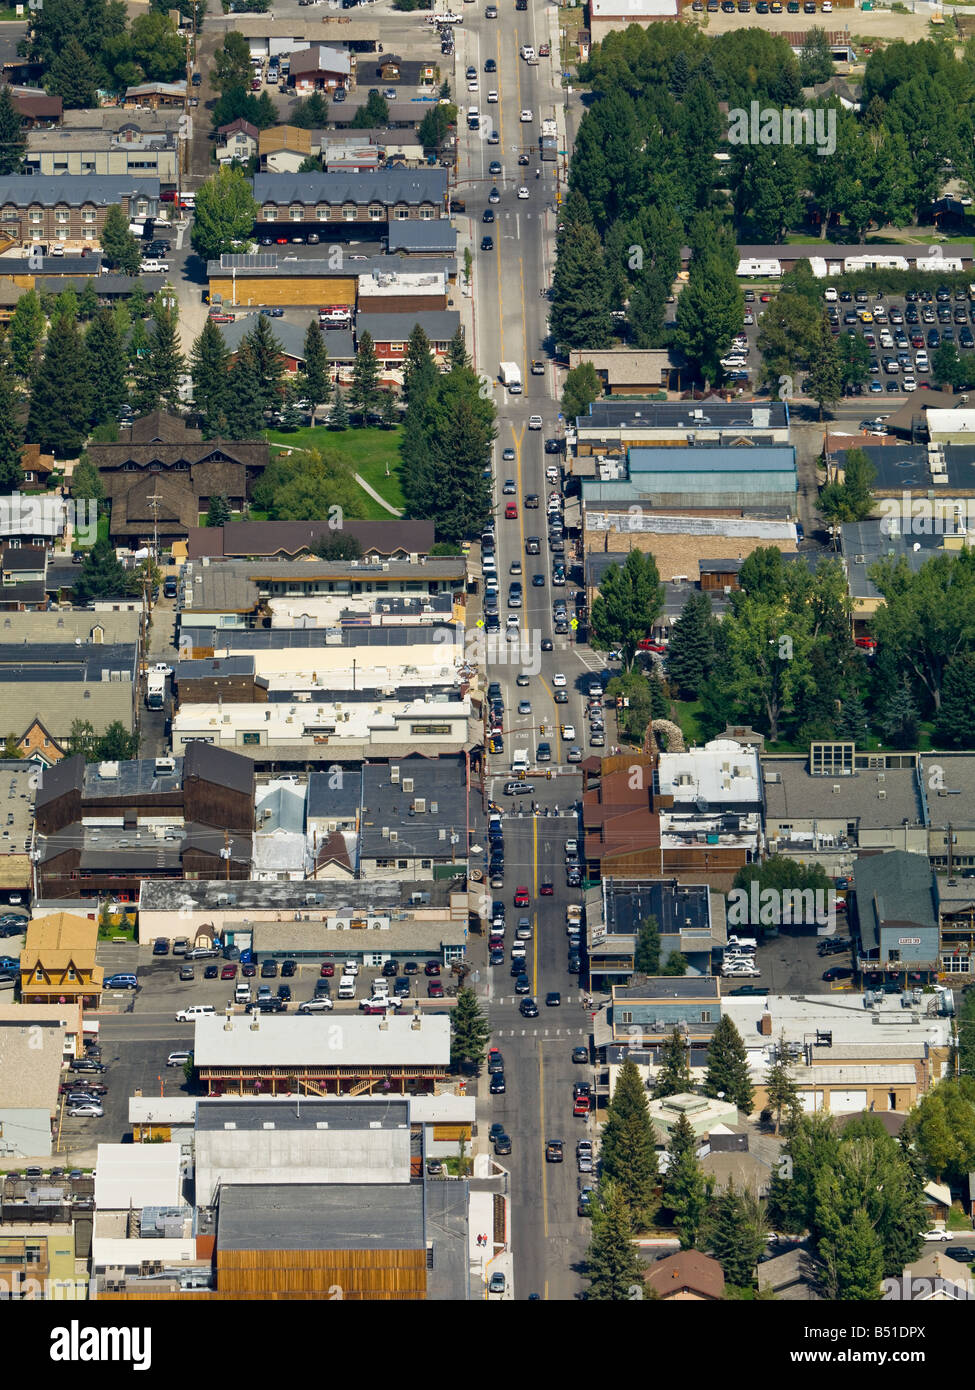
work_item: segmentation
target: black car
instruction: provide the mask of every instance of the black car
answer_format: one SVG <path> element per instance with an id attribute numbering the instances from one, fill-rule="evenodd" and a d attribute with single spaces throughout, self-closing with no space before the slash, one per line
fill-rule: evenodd
<path id="1" fill-rule="evenodd" d="M 276 978 L 278 974 L 278 964 L 274 959 L 269 959 L 262 962 L 260 973 L 261 978 Z"/>
<path id="2" fill-rule="evenodd" d="M 531 983 L 526 973 L 520 973 L 515 980 L 514 989 L 516 994 L 529 994 L 531 991 Z"/>
<path id="3" fill-rule="evenodd" d="M 495 73 L 497 69 L 496 61 L 492 58 L 489 58 L 485 61 L 484 68 L 485 73 Z"/>
<path id="4" fill-rule="evenodd" d="M 487 1063 L 487 1070 L 489 1074 L 503 1073 L 504 1069 L 504 1061 L 503 1056 L 499 1050 L 492 1049 L 488 1054 Z"/>
<path id="5" fill-rule="evenodd" d="M 489 965 L 500 965 L 504 963 L 504 952 L 503 948 L 495 948 L 489 951 Z"/>
<path id="6" fill-rule="evenodd" d="M 546 1006 L 551 1007 L 557 1007 L 561 1005 L 561 995 L 559 991 L 551 991 L 546 994 Z"/>
<path id="7" fill-rule="evenodd" d="M 293 960 L 287 960 L 282 963 L 281 970 L 281 974 L 282 978 L 290 978 L 296 975 L 297 967 L 297 962 Z"/>
<path id="8" fill-rule="evenodd" d="M 975 1248 L 968 1246 L 958 1245 L 956 1246 L 946 1246 L 942 1253 L 949 1258 L 962 1262 L 971 1263 L 975 1260 Z"/>
<path id="9" fill-rule="evenodd" d="M 522 1016 L 526 1018 L 531 1018 L 538 1017 L 539 1011 L 536 1002 L 531 998 L 524 998 L 520 1001 L 519 1010 Z"/>
<path id="10" fill-rule="evenodd" d="M 584 1046 L 575 1046 L 572 1050 L 571 1059 L 573 1063 L 578 1063 L 587 1064 L 589 1061 L 589 1050 Z"/>
<path id="11" fill-rule="evenodd" d="M 567 869 L 567 886 L 571 888 L 577 888 L 581 886 L 582 878 L 580 868 L 573 866 Z"/>
<path id="12" fill-rule="evenodd" d="M 489 251 L 494 249 L 493 237 L 489 235 L 482 236 L 480 247 L 481 251 Z"/>
<path id="13" fill-rule="evenodd" d="M 218 967 L 213 965 L 205 967 L 204 974 L 204 979 L 208 980 L 218 978 Z"/>
<path id="14" fill-rule="evenodd" d="M 831 982 L 840 980 L 851 979 L 854 973 L 851 968 L 841 967 L 832 967 L 823 973 L 822 979 L 827 982 Z"/>
<path id="15" fill-rule="evenodd" d="M 292 994 L 291 987 L 286 984 L 280 984 L 277 988 L 277 997 L 284 1001 L 290 1001 L 292 998 Z"/>
<path id="16" fill-rule="evenodd" d="M 152 951 L 153 956 L 160 956 L 169 954 L 169 941 L 164 938 L 160 938 L 154 941 Z"/>
<path id="17" fill-rule="evenodd" d="M 491 224 L 495 222 L 495 216 L 493 208 L 486 208 L 482 215 L 482 222 L 486 224 Z"/>
<path id="18" fill-rule="evenodd" d="M 409 959 L 403 966 L 404 975 L 409 976 L 419 973 L 419 966 L 417 962 Z"/>
<path id="19" fill-rule="evenodd" d="M 403 998 L 409 997 L 411 990 L 410 980 L 405 977 L 398 977 L 395 981 L 393 992 L 396 997 Z"/>
<path id="20" fill-rule="evenodd" d="M 330 997 L 330 985 L 328 979 L 319 979 L 315 984 L 313 997 L 317 999 Z"/>
<path id="21" fill-rule="evenodd" d="M 499 1073 L 491 1076 L 489 1090 L 491 1095 L 504 1094 L 506 1089 L 504 1073 Z"/>
<path id="22" fill-rule="evenodd" d="M 504 1133 L 498 1133 L 494 1139 L 494 1151 L 496 1155 L 510 1155 L 512 1151 L 512 1143 L 510 1137 Z"/>

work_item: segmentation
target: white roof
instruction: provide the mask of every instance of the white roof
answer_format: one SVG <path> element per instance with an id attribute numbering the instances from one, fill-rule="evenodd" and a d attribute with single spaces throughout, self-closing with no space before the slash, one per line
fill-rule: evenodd
<path id="1" fill-rule="evenodd" d="M 106 1144 L 98 1144 L 94 1195 L 96 1208 L 104 1211 L 138 1209 L 149 1206 L 177 1207 L 182 1206 L 180 1164 L 181 1145 L 175 1143 L 138 1145 Z"/>
<path id="2" fill-rule="evenodd" d="M 475 1098 L 471 1096 L 463 1096 L 445 1093 L 440 1095 L 427 1095 L 410 1097 L 410 1122 L 417 1124 L 460 1124 L 473 1122 L 475 1118 Z"/>
<path id="3" fill-rule="evenodd" d="M 913 1065 L 854 1065 L 816 1066 L 809 1068 L 796 1068 L 792 1074 L 796 1084 L 802 1087 L 814 1087 L 819 1085 L 852 1086 L 904 1084 L 909 1085 L 917 1081 L 917 1074 Z"/>
<path id="4" fill-rule="evenodd" d="M 731 801 L 760 803 L 759 761 L 757 751 L 727 739 L 715 739 L 701 748 L 693 748 L 683 753 L 665 753 L 660 755 L 658 773 L 661 796 L 673 795 L 678 805 L 699 797 L 711 805 Z"/>
<path id="5" fill-rule="evenodd" d="M 416 722 L 458 722 L 455 737 L 466 737 L 466 722 L 471 716 L 470 699 L 461 700 L 346 702 L 313 703 L 302 701 L 292 705 L 285 703 L 184 703 L 173 718 L 173 732 L 179 734 L 205 729 L 217 730 L 224 741 L 236 746 L 237 732 L 259 732 L 269 742 L 298 740 L 313 736 L 306 729 L 335 726 L 332 740 L 358 740 L 383 743 L 398 729 L 409 735 L 404 726 Z"/>
<path id="6" fill-rule="evenodd" d="M 92 1241 L 92 1267 L 94 1271 L 137 1265 L 153 1261 L 160 1261 L 167 1266 L 186 1263 L 198 1263 L 195 1239 L 191 1237 L 174 1239 L 151 1238 L 120 1239 L 95 1236 Z"/>
<path id="7" fill-rule="evenodd" d="M 128 1119 L 130 1124 L 139 1125 L 152 1123 L 159 1124 L 193 1125 L 195 1122 L 197 1098 L 187 1096 L 157 1097 L 149 1096 L 129 1098 Z"/>
<path id="8" fill-rule="evenodd" d="M 975 409 L 930 409 L 925 412 L 929 433 L 933 436 L 937 433 L 975 433 Z"/>
<path id="9" fill-rule="evenodd" d="M 344 1015 L 334 1020 L 329 1017 L 258 1017 L 256 1029 L 250 1016 L 235 1016 L 228 1020 L 219 1014 L 195 1020 L 194 1054 L 197 1067 L 314 1066 L 364 1065 L 383 1066 L 448 1065 L 450 1057 L 450 1024 L 447 1014 L 421 1015 L 421 1027 L 414 1029 L 412 1013 L 402 1017 Z"/>
<path id="10" fill-rule="evenodd" d="M 677 0 L 590 0 L 590 8 L 591 18 L 605 20 L 620 18 L 636 19 L 642 17 L 675 16 L 677 12 Z"/>
<path id="11" fill-rule="evenodd" d="M 831 1030 L 834 1051 L 845 1044 L 858 1043 L 881 1045 L 900 1043 L 907 1048 L 921 1040 L 930 1047 L 945 1046 L 950 1042 L 950 1019 L 923 1015 L 917 1022 L 911 1021 L 911 1011 L 902 1008 L 899 997 L 891 997 L 877 1008 L 866 1009 L 863 993 L 837 993 L 801 996 L 729 996 L 726 987 L 734 988 L 734 981 L 725 981 L 722 987 L 721 1012 L 731 1018 L 749 1049 L 763 1049 L 784 1035 L 786 1042 L 803 1043 L 818 1030 Z M 772 1013 L 772 1029 L 770 1036 L 761 1036 L 759 1023 L 766 1008 Z M 932 1001 L 936 996 L 923 996 Z"/>

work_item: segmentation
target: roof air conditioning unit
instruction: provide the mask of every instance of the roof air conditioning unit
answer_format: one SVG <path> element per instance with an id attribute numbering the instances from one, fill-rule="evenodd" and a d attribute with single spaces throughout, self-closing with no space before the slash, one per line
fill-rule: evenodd
<path id="1" fill-rule="evenodd" d="M 426 810 L 426 798 L 417 798 L 413 804 L 413 809 L 418 814 L 423 814 Z"/>
<path id="2" fill-rule="evenodd" d="M 381 837 L 385 839 L 390 839 L 390 827 L 382 827 L 381 833 Z"/>
<path id="3" fill-rule="evenodd" d="M 414 789 L 414 778 L 404 778 L 402 784 L 403 791 L 406 793 L 412 793 Z"/>
<path id="4" fill-rule="evenodd" d="M 400 769 L 398 765 L 395 765 L 390 768 L 390 780 L 392 784 L 398 784 L 400 780 Z"/>
<path id="5" fill-rule="evenodd" d="M 389 838 L 391 842 L 398 842 L 398 831 L 392 829 L 389 834 Z"/>
<path id="6" fill-rule="evenodd" d="M 878 799 L 885 800 L 887 796 L 887 791 L 882 789 L 878 791 Z"/>

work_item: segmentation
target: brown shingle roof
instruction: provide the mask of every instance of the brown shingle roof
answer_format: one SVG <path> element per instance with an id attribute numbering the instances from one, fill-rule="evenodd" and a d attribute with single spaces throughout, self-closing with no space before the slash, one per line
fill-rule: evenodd
<path id="1" fill-rule="evenodd" d="M 221 528 L 205 527 L 194 528 L 189 535 L 189 558 L 215 557 L 242 558 L 250 556 L 295 556 L 312 549 L 322 535 L 330 533 L 326 521 L 268 521 L 264 522 L 233 522 Z M 364 554 L 376 554 L 389 558 L 400 555 L 428 554 L 435 540 L 434 524 L 430 520 L 389 520 L 372 521 L 347 520 L 343 528 L 360 542 Z"/>
<path id="2" fill-rule="evenodd" d="M 663 1298 L 671 1297 L 678 1292 L 685 1289 L 709 1299 L 720 1299 L 723 1295 L 725 1281 L 723 1271 L 718 1261 L 694 1249 L 681 1251 L 654 1264 L 646 1274 L 646 1283 Z"/>
<path id="3" fill-rule="evenodd" d="M 149 443 L 155 441 L 171 443 L 202 442 L 202 432 L 189 428 L 185 420 L 164 411 L 158 410 L 134 420 L 130 426 L 120 429 L 119 438 L 122 443 Z"/>

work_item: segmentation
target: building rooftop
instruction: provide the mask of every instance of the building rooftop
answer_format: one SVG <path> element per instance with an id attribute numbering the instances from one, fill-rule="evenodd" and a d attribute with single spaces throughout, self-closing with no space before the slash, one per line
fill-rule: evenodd
<path id="1" fill-rule="evenodd" d="M 19 856 L 29 847 L 31 836 L 35 795 L 40 779 L 40 771 L 35 763 L 3 758 L 0 762 L 0 856 L 15 854 Z"/>
<path id="2" fill-rule="evenodd" d="M 856 599 L 880 599 L 880 593 L 870 576 L 870 569 L 881 560 L 903 558 L 912 573 L 917 573 L 932 556 L 944 549 L 946 534 L 944 528 L 920 530 L 906 535 L 894 532 L 886 518 L 876 518 L 857 523 L 845 523 L 840 526 L 841 549 L 851 595 Z M 947 534 L 951 534 L 954 529 L 953 523 L 949 521 Z"/>
<path id="3" fill-rule="evenodd" d="M 418 1184 L 364 1184 L 360 1185 L 304 1184 L 297 1186 L 266 1184 L 222 1186 L 220 1191 L 217 1236 L 218 1250 L 288 1250 L 303 1251 L 349 1249 L 376 1250 L 425 1250 L 424 1185 Z"/>
<path id="4" fill-rule="evenodd" d="M 656 430 L 672 428 L 763 430 L 787 428 L 789 423 L 788 405 L 784 402 L 771 402 L 760 405 L 752 405 L 735 402 L 725 402 L 715 398 L 702 402 L 670 402 L 598 400 L 591 405 L 588 414 L 577 418 L 577 427 L 588 430 L 594 428 L 644 428 Z"/>
<path id="5" fill-rule="evenodd" d="M 880 929 L 902 925 L 936 928 L 938 923 L 935 877 L 926 856 L 895 850 L 885 854 L 861 857 L 855 862 L 853 874 L 862 945 L 865 952 L 880 946 Z"/>
<path id="6" fill-rule="evenodd" d="M 219 259 L 207 262 L 208 278 L 225 277 L 232 273 L 238 279 L 274 277 L 328 279 L 345 278 L 372 271 L 378 273 L 397 271 L 416 272 L 416 262 L 405 257 L 382 254 L 368 255 L 363 253 L 360 260 L 339 265 L 324 255 L 320 257 L 287 256 L 265 249 L 254 253 L 224 253 Z M 456 273 L 456 260 L 453 256 L 424 261 L 424 269 L 447 276 Z M 416 220 L 417 227 L 439 226 L 440 221 L 423 222 Z M 326 331 L 326 343 L 331 342 L 330 331 Z"/>
<path id="7" fill-rule="evenodd" d="M 416 857 L 467 860 L 467 830 L 469 822 L 468 790 L 464 767 L 458 759 L 443 758 L 426 762 L 411 760 L 388 766 L 367 763 L 362 770 L 362 805 L 360 825 L 360 852 L 363 859 L 397 856 L 407 849 Z M 395 829 L 399 839 L 391 844 L 391 833 Z"/>
<path id="8" fill-rule="evenodd" d="M 301 923 L 281 923 L 255 922 L 251 924 L 256 949 L 263 955 L 300 953 L 306 956 L 309 952 L 322 957 L 349 950 L 359 953 L 368 950 L 384 953 L 413 953 L 441 957 L 445 946 L 464 946 L 467 940 L 466 922 L 446 919 L 431 921 L 419 919 L 407 912 L 397 912 L 394 916 L 368 917 L 369 926 L 358 930 L 353 937 L 337 928 L 338 914 L 330 915 L 328 921 L 305 921 Z"/>
<path id="9" fill-rule="evenodd" d="M 328 522 L 258 522 L 250 521 L 217 528 L 200 527 L 192 530 L 188 539 L 189 558 L 193 560 L 206 556 L 225 559 L 262 555 L 269 557 L 291 558 L 312 550 L 321 537 L 330 533 Z M 427 556 L 435 540 L 434 522 L 391 519 L 378 521 L 345 520 L 345 530 L 356 538 L 362 547 L 364 558 L 410 560 L 412 555 Z M 326 346 L 330 360 L 334 360 L 328 332 Z M 351 343 L 353 334 L 346 334 Z"/>
<path id="10" fill-rule="evenodd" d="M 134 199 L 159 200 L 160 180 L 156 178 L 86 174 L 82 175 L 33 175 L 9 175 L 0 177 L 0 206 L 6 205 L 25 208 L 34 205 L 53 208 L 57 206 L 80 207 L 86 204 L 107 207 L 118 204 L 125 198 Z"/>
<path id="11" fill-rule="evenodd" d="M 413 269 L 406 271 L 372 268 L 358 273 L 358 293 L 360 301 L 364 295 L 370 298 L 397 297 L 404 295 L 445 296 L 447 292 L 447 278 L 442 272 L 426 269 Z"/>
<path id="12" fill-rule="evenodd" d="M 416 326 L 421 326 L 432 344 L 451 341 L 460 326 L 460 315 L 457 310 L 420 310 L 410 313 L 392 313 L 360 312 L 356 314 L 355 329 L 357 339 L 361 340 L 363 333 L 369 331 L 375 343 L 390 342 L 401 342 L 405 344 Z"/>
<path id="13" fill-rule="evenodd" d="M 212 880 L 185 880 L 181 882 L 148 880 L 141 884 L 140 911 L 204 911 L 226 909 L 239 913 L 279 912 L 289 914 L 288 920 L 293 921 L 293 912 L 310 908 L 355 912 L 399 908 L 407 887 L 397 878 L 383 878 L 339 881 L 322 879 L 312 882 L 283 882 L 226 881 L 220 878 Z"/>
<path id="14" fill-rule="evenodd" d="M 82 797 L 87 801 L 103 798 L 137 797 L 143 795 L 182 791 L 184 758 L 175 759 L 175 768 L 159 768 L 155 759 L 144 758 L 118 762 L 91 763 L 84 766 L 82 780 Z"/>
<path id="15" fill-rule="evenodd" d="M 409 252 L 441 252 L 451 257 L 456 254 L 457 240 L 457 230 L 449 220 L 441 218 L 427 221 L 412 219 L 404 221 L 395 221 L 390 225 L 388 247 L 390 256 L 401 250 Z M 395 142 L 391 136 L 391 143 Z"/>
<path id="16" fill-rule="evenodd" d="M 447 1067 L 450 1059 L 450 1020 L 446 1014 L 423 1014 L 419 1027 L 415 1027 L 413 1015 L 376 1017 L 343 1014 L 338 1030 L 329 1017 L 265 1016 L 256 1018 L 239 1015 L 228 1019 L 218 1015 L 196 1019 L 193 1050 L 197 1067 L 211 1069 L 247 1067 L 273 1068 L 302 1067 Z"/>
<path id="17" fill-rule="evenodd" d="M 925 823 L 916 770 L 912 767 L 886 767 L 882 771 L 859 767 L 848 775 L 811 775 L 807 759 L 764 755 L 761 761 L 767 821 L 838 819 L 856 824 L 858 832 L 903 825 L 916 826 Z"/>
<path id="18" fill-rule="evenodd" d="M 0 1019 L 0 1110 L 36 1109 L 55 1115 L 58 1105 L 58 1092 L 64 1048 L 64 1039 L 69 1028 L 67 1023 L 40 1020 L 32 1015 L 30 1019 Z M 51 1139 L 45 1121 L 44 1132 L 38 1134 L 39 1147 L 42 1143 L 46 1152 Z"/>
<path id="19" fill-rule="evenodd" d="M 631 481 L 638 482 L 644 474 L 705 473 L 746 473 L 759 474 L 785 472 L 795 469 L 795 448 L 790 445 L 757 446 L 753 445 L 727 446 L 707 443 L 687 446 L 631 447 L 628 451 L 628 462 Z"/>
<path id="20" fill-rule="evenodd" d="M 447 187 L 447 172 L 442 169 L 393 169 L 361 174 L 340 172 L 295 174 L 291 173 L 271 173 L 255 174 L 253 182 L 254 196 L 258 204 L 274 203 L 278 205 L 327 203 L 331 205 L 380 203 L 385 206 L 404 204 L 416 206 L 424 203 L 444 206 Z"/>
<path id="21" fill-rule="evenodd" d="M 242 1131 L 262 1131 L 270 1125 L 283 1130 L 315 1130 L 322 1127 L 338 1130 L 385 1129 L 393 1130 L 409 1127 L 411 1101 L 407 1098 L 376 1099 L 371 1097 L 349 1100 L 302 1097 L 285 1099 L 265 1097 L 258 1099 L 219 1098 L 199 1100 L 196 1104 L 196 1131 L 221 1131 L 229 1127 Z"/>
<path id="22" fill-rule="evenodd" d="M 749 1050 L 762 1052 L 782 1038 L 788 1043 L 804 1044 L 824 1029 L 832 1033 L 832 1051 L 842 1054 L 847 1045 L 860 1043 L 877 1046 L 897 1043 L 911 1049 L 918 1040 L 930 1047 L 943 1047 L 951 1042 L 951 1018 L 924 1012 L 929 1005 L 935 1007 L 936 996 L 926 994 L 922 1008 L 907 1010 L 897 996 L 871 995 L 873 1002 L 868 1009 L 865 994 L 848 992 L 788 996 L 777 994 L 758 996 L 735 995 L 724 989 L 721 1000 L 721 1012 L 732 1019 Z M 772 1016 L 771 1034 L 763 1035 L 759 1026 L 765 1012 Z"/>
<path id="23" fill-rule="evenodd" d="M 689 885 L 673 880 L 630 880 L 610 878 L 602 880 L 603 918 L 607 934 L 636 935 L 645 917 L 653 915 L 656 919 L 662 935 L 676 935 L 693 931 L 708 932 L 711 925 L 709 889 L 706 885 Z"/>
<path id="24" fill-rule="evenodd" d="M 713 1000 L 719 997 L 719 980 L 715 977 L 707 976 L 669 977 L 658 976 L 649 978 L 635 986 L 613 986 L 613 1005 L 645 1002 L 650 1004 L 670 1002 Z"/>
<path id="25" fill-rule="evenodd" d="M 673 814 L 681 812 L 703 812 L 713 807 L 736 805 L 757 807 L 761 801 L 758 754 L 755 749 L 746 747 L 725 738 L 709 741 L 703 748 L 693 748 L 682 753 L 661 753 L 655 773 L 655 782 L 661 796 L 673 798 Z"/>

